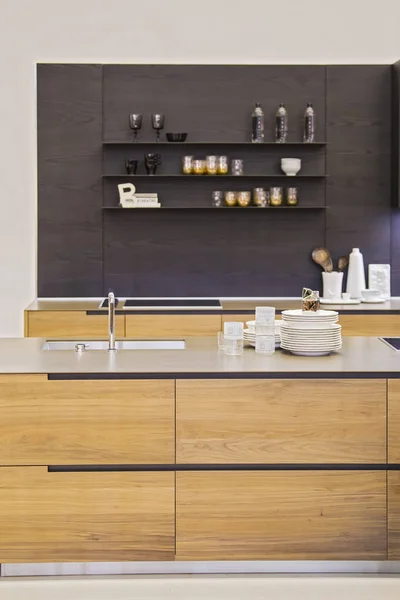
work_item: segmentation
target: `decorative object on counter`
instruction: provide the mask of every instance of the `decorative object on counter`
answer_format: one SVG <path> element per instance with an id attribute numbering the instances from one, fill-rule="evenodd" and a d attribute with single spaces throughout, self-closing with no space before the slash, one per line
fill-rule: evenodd
<path id="1" fill-rule="evenodd" d="M 390 264 L 369 264 L 368 269 L 368 279 L 370 288 L 373 288 L 379 290 L 380 295 L 384 300 L 389 300 L 391 296 Z"/>
<path id="2" fill-rule="evenodd" d="M 286 204 L 289 206 L 297 206 L 298 204 L 298 188 L 294 187 L 288 187 L 286 191 Z"/>
<path id="3" fill-rule="evenodd" d="M 224 350 L 225 354 L 230 355 L 239 355 L 243 353 L 243 322 L 224 322 Z"/>
<path id="4" fill-rule="evenodd" d="M 127 159 L 126 158 L 125 163 L 127 174 L 134 175 L 136 174 L 139 163 L 139 160 L 131 159 Z"/>
<path id="5" fill-rule="evenodd" d="M 138 133 L 142 126 L 142 114 L 134 113 L 133 113 L 129 115 L 129 125 L 132 130 L 133 130 L 134 136 L 134 141 L 137 142 L 138 138 Z"/>
<path id="6" fill-rule="evenodd" d="M 338 270 L 339 272 L 343 272 L 347 267 L 349 263 L 349 256 L 345 255 L 347 256 L 341 256 L 338 260 Z"/>
<path id="7" fill-rule="evenodd" d="M 351 298 L 360 299 L 361 297 L 361 291 L 366 288 L 364 265 L 363 256 L 358 248 L 353 248 L 349 256 L 349 265 L 346 290 L 351 296 Z"/>
<path id="8" fill-rule="evenodd" d="M 131 183 L 126 183 L 118 184 L 119 202 L 121 206 L 132 204 L 135 198 L 136 187 Z"/>
<path id="9" fill-rule="evenodd" d="M 206 161 L 204 160 L 194 159 L 193 162 L 193 171 L 195 175 L 202 175 L 206 173 Z"/>
<path id="10" fill-rule="evenodd" d="M 318 247 L 313 250 L 312 254 L 312 258 L 316 264 L 320 265 L 324 270 L 326 272 L 333 272 L 333 264 L 331 255 L 329 250 L 323 247 Z"/>
<path id="11" fill-rule="evenodd" d="M 365 289 L 361 291 L 361 302 L 366 303 L 381 303 L 386 301 L 386 299 L 382 297 L 379 290 L 377 289 Z"/>
<path id="12" fill-rule="evenodd" d="M 232 159 L 231 164 L 231 171 L 232 175 L 236 176 L 240 176 L 244 174 L 244 163 L 242 159 Z"/>
<path id="13" fill-rule="evenodd" d="M 237 193 L 237 202 L 240 207 L 247 207 L 250 205 L 251 201 L 251 192 L 249 191 L 240 191 L 238 192 Z"/>
<path id="14" fill-rule="evenodd" d="M 153 129 L 156 130 L 156 141 L 159 142 L 160 140 L 160 132 L 164 127 L 165 118 L 163 114 L 157 114 L 157 113 L 151 115 L 151 120 Z"/>
<path id="15" fill-rule="evenodd" d="M 264 143 L 264 113 L 261 107 L 260 103 L 256 103 L 252 115 L 252 143 Z"/>
<path id="16" fill-rule="evenodd" d="M 193 162 L 194 158 L 193 155 L 187 155 L 182 158 L 182 173 L 186 175 L 193 174 Z"/>
<path id="17" fill-rule="evenodd" d="M 316 117 L 315 112 L 311 103 L 308 103 L 304 114 L 304 126 L 303 139 L 304 143 L 313 143 L 315 140 L 316 121 Z"/>
<path id="18" fill-rule="evenodd" d="M 224 192 L 222 191 L 213 191 L 212 194 L 212 206 L 216 208 L 220 208 L 223 207 L 224 201 Z"/>
<path id="19" fill-rule="evenodd" d="M 302 310 L 306 312 L 317 312 L 320 308 L 320 304 L 319 293 L 318 291 L 314 291 L 308 288 L 303 288 L 302 293 Z"/>
<path id="20" fill-rule="evenodd" d="M 287 141 L 288 127 L 288 114 L 284 104 L 281 103 L 277 111 L 276 116 L 275 135 L 275 139 L 277 143 L 284 143 Z"/>
<path id="21" fill-rule="evenodd" d="M 323 299 L 334 300 L 340 303 L 342 296 L 343 272 L 332 271 L 330 272 L 322 272 L 323 288 Z"/>
<path id="22" fill-rule="evenodd" d="M 159 165 L 161 165 L 161 155 L 157 153 L 148 153 L 144 155 L 145 165 L 146 171 L 148 175 L 156 175 L 156 172 Z"/>
<path id="23" fill-rule="evenodd" d="M 254 188 L 253 191 L 253 203 L 255 206 L 262 207 L 267 207 L 269 202 L 269 192 L 263 188 L 259 187 L 260 188 Z"/>
<path id="24" fill-rule="evenodd" d="M 206 156 L 206 171 L 208 175 L 216 175 L 218 172 L 218 158 L 217 156 L 209 155 L 210 156 Z"/>
<path id="25" fill-rule="evenodd" d="M 218 174 L 223 175 L 229 174 L 228 173 L 228 157 L 223 155 L 218 157 L 217 166 Z"/>
<path id="26" fill-rule="evenodd" d="M 282 188 L 280 187 L 271 187 L 270 190 L 270 197 L 269 202 L 270 200 L 270 206 L 281 206 L 283 201 Z"/>
<path id="27" fill-rule="evenodd" d="M 299 171 L 300 171 L 301 167 L 301 159 L 297 158 L 282 158 L 281 161 L 281 168 L 284 173 L 288 176 L 296 176 Z"/>
<path id="28" fill-rule="evenodd" d="M 233 191 L 227 191 L 224 196 L 225 204 L 226 206 L 231 207 L 235 206 L 237 203 L 237 193 Z"/>
<path id="29" fill-rule="evenodd" d="M 256 307 L 255 332 L 256 336 L 255 340 L 256 342 L 255 347 L 256 353 L 259 353 L 267 355 L 273 355 L 275 352 L 275 307 L 267 307 L 264 306 L 260 307 Z"/>
<path id="30" fill-rule="evenodd" d="M 337 322 L 339 314 L 335 311 L 319 310 L 315 312 L 306 312 L 299 310 L 287 310 L 282 312 L 281 339 L 281 348 L 299 356 L 323 356 L 340 350 L 342 346 L 341 327 Z"/>
<path id="31" fill-rule="evenodd" d="M 175 143 L 182 143 L 186 141 L 188 133 L 172 133 L 170 132 L 165 134 L 168 142 Z"/>

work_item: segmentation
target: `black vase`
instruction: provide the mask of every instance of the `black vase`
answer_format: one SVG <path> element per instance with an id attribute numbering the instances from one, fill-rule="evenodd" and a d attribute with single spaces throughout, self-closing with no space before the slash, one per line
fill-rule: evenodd
<path id="1" fill-rule="evenodd" d="M 134 175 L 136 174 L 139 162 L 138 160 L 128 159 L 127 160 L 126 158 L 125 163 L 127 174 Z"/>
<path id="2" fill-rule="evenodd" d="M 161 155 L 156 153 L 149 153 L 144 155 L 146 172 L 149 175 L 155 175 L 157 170 L 157 166 L 161 165 Z"/>

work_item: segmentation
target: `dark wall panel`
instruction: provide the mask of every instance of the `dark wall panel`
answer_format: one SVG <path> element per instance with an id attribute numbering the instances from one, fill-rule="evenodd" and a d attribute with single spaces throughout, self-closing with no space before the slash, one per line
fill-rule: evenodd
<path id="1" fill-rule="evenodd" d="M 37 71 L 38 105 L 38 296 L 93 296 L 102 294 L 102 190 L 101 183 L 102 161 L 102 67 L 98 65 L 38 65 Z"/>

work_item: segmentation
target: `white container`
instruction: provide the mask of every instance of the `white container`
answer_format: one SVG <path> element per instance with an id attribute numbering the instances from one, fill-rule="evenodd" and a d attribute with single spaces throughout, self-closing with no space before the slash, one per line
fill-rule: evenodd
<path id="1" fill-rule="evenodd" d="M 390 299 L 391 293 L 391 287 L 390 264 L 369 264 L 368 270 L 369 276 L 369 287 L 375 289 L 379 290 L 381 298 L 386 300 Z"/>
<path id="2" fill-rule="evenodd" d="M 243 353 L 243 322 L 225 322 L 224 327 L 224 350 L 225 354 L 230 355 L 239 355 Z"/>
<path id="3" fill-rule="evenodd" d="M 281 161 L 281 167 L 284 172 L 287 176 L 294 176 L 300 171 L 301 167 L 301 159 L 295 158 L 282 158 Z"/>
<path id="4" fill-rule="evenodd" d="M 342 297 L 343 272 L 322 272 L 323 286 L 323 299 L 336 300 L 340 301 Z"/>
<path id="5" fill-rule="evenodd" d="M 358 248 L 353 248 L 349 256 L 349 264 L 347 281 L 346 292 L 350 293 L 352 299 L 360 299 L 362 290 L 366 288 L 364 265 L 363 256 Z"/>

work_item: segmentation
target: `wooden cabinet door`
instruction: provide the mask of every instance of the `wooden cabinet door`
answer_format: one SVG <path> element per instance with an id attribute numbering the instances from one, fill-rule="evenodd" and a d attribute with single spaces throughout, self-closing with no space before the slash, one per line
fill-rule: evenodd
<path id="1" fill-rule="evenodd" d="M 150 463 L 173 463 L 175 458 L 175 415 L 174 380 L 48 380 L 46 375 L 0 375 L 0 464 L 5 465 L 127 464 Z"/>
<path id="2" fill-rule="evenodd" d="M 400 380 L 391 379 L 393 380 L 388 380 L 388 463 L 396 463 L 400 464 Z"/>
<path id="3" fill-rule="evenodd" d="M 176 530 L 177 560 L 384 560 L 387 556 L 386 521 L 386 473 L 381 471 L 290 471 L 286 472 L 268 471 L 216 471 L 212 472 L 177 472 L 177 517 Z"/>
<path id="4" fill-rule="evenodd" d="M 400 560 L 400 471 L 389 471 L 388 474 L 388 560 Z"/>
<path id="5" fill-rule="evenodd" d="M 357 315 L 356 314 L 348 315 L 340 312 L 339 322 L 342 326 L 342 335 L 347 336 L 396 336 L 400 335 L 400 315 L 381 314 L 375 315 L 371 314 Z"/>
<path id="6" fill-rule="evenodd" d="M 173 560 L 175 547 L 174 530 L 174 473 L 108 472 L 83 472 L 49 473 L 45 467 L 2 467 L 0 473 L 0 562 L 124 561 L 139 560 Z"/>
<path id="7" fill-rule="evenodd" d="M 177 315 L 169 314 L 164 315 L 147 314 L 143 315 L 126 315 L 126 338 L 181 338 L 187 336 L 216 336 L 221 329 L 221 315 L 201 315 L 181 314 Z"/>
<path id="8" fill-rule="evenodd" d="M 28 311 L 25 324 L 25 328 L 27 331 L 27 337 L 45 337 L 49 338 L 56 337 L 68 338 L 68 337 L 89 339 L 96 338 L 108 339 L 108 317 L 107 313 L 99 315 L 87 315 L 85 311 Z M 116 335 L 119 339 L 125 336 L 125 315 L 116 315 L 115 319 Z"/>
<path id="9" fill-rule="evenodd" d="M 237 380 L 222 379 L 218 380 L 177 380 L 176 386 L 177 442 L 177 463 L 265 463 L 386 463 L 386 380 L 356 379 L 334 380 L 310 379 L 298 380 Z"/>

